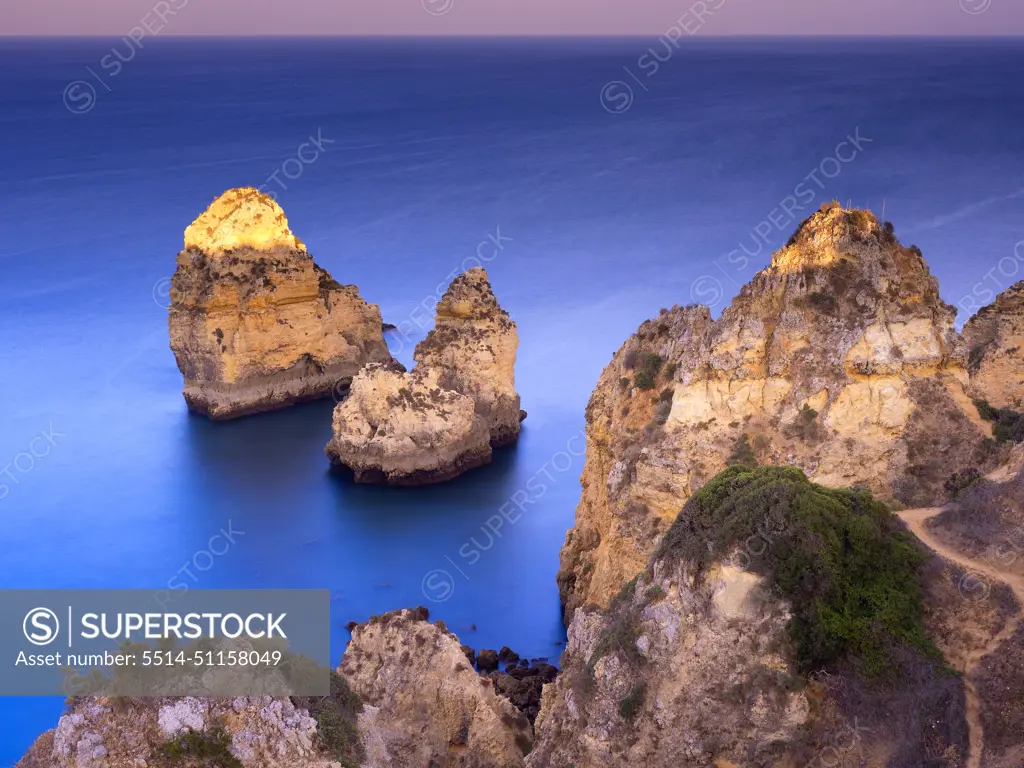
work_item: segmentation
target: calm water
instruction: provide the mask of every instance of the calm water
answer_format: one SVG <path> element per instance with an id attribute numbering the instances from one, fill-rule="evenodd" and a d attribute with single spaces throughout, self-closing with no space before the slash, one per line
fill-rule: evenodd
<path id="1" fill-rule="evenodd" d="M 951 304 L 977 288 L 1014 281 L 1013 246 L 1024 238 L 1024 46 L 1018 43 L 694 41 L 651 70 L 650 41 L 289 41 L 149 41 L 115 75 L 101 63 L 121 41 L 0 42 L 0 165 L 2 169 L 0 459 L 8 471 L 0 499 L 0 587 L 165 587 L 176 574 L 194 587 L 314 587 L 331 589 L 334 655 L 342 654 L 348 620 L 423 602 L 474 647 L 509 645 L 524 655 L 556 657 L 563 637 L 554 577 L 564 532 L 572 524 L 582 460 L 565 450 L 583 425 L 584 406 L 604 363 L 641 320 L 674 303 L 726 301 L 796 226 L 790 212 L 757 229 L 815 168 L 821 168 L 804 211 L 832 198 L 885 209 L 904 241 L 921 245 Z M 416 332 L 390 337 L 406 363 L 439 284 L 483 254 L 498 297 L 520 326 L 517 385 L 530 416 L 518 447 L 501 452 L 493 465 L 442 487 L 413 490 L 362 488 L 331 475 L 322 450 L 330 431 L 330 402 L 216 426 L 187 414 L 166 336 L 166 285 L 187 224 L 226 187 L 264 184 L 277 171 L 287 190 L 270 181 L 297 232 L 321 264 L 381 306 L 386 319 Z M 58 700 L 0 700 L 0 765 L 11 763 L 60 713 Z M 493 541 L 481 528 L 538 472 L 547 490 Z M 212 536 L 231 526 L 236 544 L 211 562 L 202 552 Z M 309 164 L 285 163 L 318 132 L 325 149 Z M 20 455 L 45 431 L 53 437 L 48 455 L 30 461 Z M 822 165 L 858 127 L 860 149 Z M 753 257 L 728 257 L 743 244 Z M 466 544 L 480 559 L 459 555 Z"/>

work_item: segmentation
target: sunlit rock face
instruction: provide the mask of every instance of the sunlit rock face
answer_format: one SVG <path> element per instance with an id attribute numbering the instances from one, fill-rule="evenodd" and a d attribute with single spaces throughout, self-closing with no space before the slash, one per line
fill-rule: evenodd
<path id="1" fill-rule="evenodd" d="M 1024 280 L 1014 285 L 999 295 L 993 303 L 983 308 L 965 324 L 963 334 L 969 354 L 970 387 L 973 394 L 997 408 L 1019 408 L 1024 397 Z"/>
<path id="2" fill-rule="evenodd" d="M 185 231 L 185 241 L 172 282 L 169 318 L 170 344 L 184 378 L 184 396 L 190 409 L 219 420 L 281 408 L 298 402 L 325 397 L 342 389 L 365 363 L 391 361 L 383 336 L 380 309 L 362 299 L 356 286 L 341 285 L 315 263 L 302 242 L 290 230 L 284 212 L 272 198 L 252 188 L 231 189 L 215 200 Z"/>
<path id="3" fill-rule="evenodd" d="M 333 463 L 351 468 L 357 482 L 417 485 L 445 481 L 491 461 L 493 449 L 516 441 L 523 415 L 513 379 L 518 338 L 516 327 L 494 297 L 485 270 L 475 267 L 455 279 L 437 306 L 436 328 L 414 350 L 415 368 L 409 373 L 397 364 L 368 367 L 353 380 L 349 396 L 335 408 L 332 439 L 325 449 Z"/>
<path id="4" fill-rule="evenodd" d="M 799 466 L 816 482 L 835 487 L 865 485 L 882 496 L 917 506 L 939 500 L 947 476 L 966 466 L 987 467 L 992 461 L 988 425 L 980 419 L 969 397 L 966 347 L 952 325 L 956 310 L 944 303 L 919 249 L 901 246 L 891 229 L 866 211 L 843 209 L 833 204 L 812 215 L 715 321 L 705 306 L 676 307 L 647 322 L 621 347 L 602 374 L 587 409 L 588 448 L 576 521 L 562 550 L 559 580 L 567 615 L 584 604 L 603 606 L 645 565 L 654 546 L 694 490 L 735 460 Z"/>

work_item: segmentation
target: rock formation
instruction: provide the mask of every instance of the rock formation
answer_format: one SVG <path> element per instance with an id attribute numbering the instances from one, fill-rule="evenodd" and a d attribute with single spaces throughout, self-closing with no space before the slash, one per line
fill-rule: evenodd
<path id="1" fill-rule="evenodd" d="M 491 681 L 473 671 L 457 637 L 440 625 L 425 621 L 425 609 L 399 611 L 372 618 L 368 623 L 356 626 L 339 671 L 364 701 L 364 718 L 372 719 L 379 737 L 367 743 L 367 764 L 373 768 L 445 766 L 464 768 L 513 768 L 523 765 L 523 754 L 528 752 L 533 738 L 530 723 L 506 698 L 497 695 Z"/>
<path id="2" fill-rule="evenodd" d="M 233 699 L 81 697 L 72 699 L 55 729 L 41 736 L 19 763 L 17 768 L 161 768 L 165 766 L 237 768 L 365 768 L 517 768 L 532 744 L 533 731 L 529 718 L 495 687 L 514 679 L 500 672 L 481 677 L 474 669 L 458 639 L 440 623 L 428 623 L 426 609 L 418 608 L 373 617 L 365 625 L 351 624 L 353 635 L 337 672 L 332 674 L 330 697 L 238 697 Z M 552 680 L 554 669 L 545 664 L 523 671 Z"/>
<path id="3" fill-rule="evenodd" d="M 317 723 L 306 710 L 296 708 L 290 700 L 260 697 L 219 700 L 190 698 L 164 699 L 81 698 L 72 700 L 56 728 L 40 737 L 16 768 L 131 768 L 167 765 L 239 765 L 243 768 L 332 768 L 338 764 L 317 744 Z M 188 760 L 206 756 L 207 762 Z M 237 764 L 221 760 L 233 757 Z"/>
<path id="4" fill-rule="evenodd" d="M 994 303 L 983 308 L 964 325 L 963 334 L 969 353 L 970 384 L 972 393 L 996 408 L 1020 408 L 1024 397 L 1024 307 L 1024 280 L 1012 286 L 998 296 Z"/>
<path id="5" fill-rule="evenodd" d="M 274 200 L 252 188 L 230 189 L 215 200 L 185 231 L 184 250 L 177 256 L 177 269 L 172 281 L 169 317 L 170 344 L 185 380 L 184 395 L 189 408 L 217 420 L 281 408 L 298 402 L 330 396 L 369 361 L 391 361 L 383 336 L 379 307 L 364 302 L 355 286 L 341 286 L 324 270 L 317 266 L 301 241 L 290 231 L 284 213 Z"/>
<path id="6" fill-rule="evenodd" d="M 965 390 L 968 380 L 965 345 L 953 328 L 955 310 L 940 299 L 937 285 L 918 249 L 902 247 L 890 229 L 866 211 L 844 210 L 833 204 L 812 215 L 716 321 L 705 307 L 675 308 L 644 324 L 615 355 L 602 374 L 587 409 L 587 456 L 582 478 L 582 498 L 562 552 L 559 581 L 567 616 L 584 604 L 603 606 L 645 565 L 657 541 L 691 494 L 728 464 L 748 461 L 801 467 L 816 481 L 832 487 L 864 485 L 882 496 L 916 506 L 937 500 L 948 475 L 967 466 L 986 467 L 994 460 L 990 425 L 982 421 Z"/>
<path id="7" fill-rule="evenodd" d="M 371 365 L 354 378 L 348 397 L 334 409 L 333 437 L 325 449 L 332 462 L 352 468 L 357 482 L 415 485 L 446 481 L 468 470 L 490 462 L 493 449 L 517 440 L 522 414 L 514 385 L 514 368 L 518 337 L 514 323 L 496 301 L 483 268 L 473 268 L 455 279 L 437 306 L 436 326 L 414 350 L 415 368 L 408 373 L 399 365 Z"/>
<path id="8" fill-rule="evenodd" d="M 931 765 L 961 768 L 968 751 L 963 681 L 948 672 L 935 647 L 950 661 L 976 653 L 1008 627 L 1007 595 L 995 589 L 966 601 L 960 588 L 969 574 L 909 540 L 896 516 L 865 494 L 813 486 L 794 468 L 763 467 L 755 471 L 729 469 L 692 497 L 646 565 L 603 610 L 583 606 L 573 614 L 561 675 L 545 689 L 528 768 L 641 765 L 659 768 L 843 765 Z M 1002 680 L 1018 680 L 1020 674 L 1008 669 Z M 993 701 L 1006 703 L 1008 690 Z"/>

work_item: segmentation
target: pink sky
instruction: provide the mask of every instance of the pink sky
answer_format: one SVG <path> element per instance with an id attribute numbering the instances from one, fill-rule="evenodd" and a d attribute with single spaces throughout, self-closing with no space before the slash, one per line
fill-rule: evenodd
<path id="1" fill-rule="evenodd" d="M 429 0 L 81 0 L 1 0 L 0 5 L 0 33 L 8 35 L 125 35 L 144 20 L 161 35 L 182 34 L 246 35 L 250 34 L 421 35 L 509 34 L 663 34 L 682 17 L 692 15 L 694 0 Z M 857 34 L 936 35 L 1024 35 L 1024 0 L 697 0 L 695 10 L 712 8 L 699 23 L 687 22 L 700 36 L 737 35 Z"/>

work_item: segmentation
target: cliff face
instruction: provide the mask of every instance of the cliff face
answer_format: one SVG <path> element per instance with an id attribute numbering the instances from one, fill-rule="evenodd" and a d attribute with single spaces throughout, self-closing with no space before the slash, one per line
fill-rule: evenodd
<path id="1" fill-rule="evenodd" d="M 574 612 L 559 678 L 545 689 L 528 768 L 599 768 L 616 765 L 642 765 L 657 768 L 841 765 L 859 766 L 930 765 L 958 768 L 968 765 L 969 738 L 963 681 L 945 668 L 981 654 L 1011 626 L 1012 598 L 1004 587 L 964 597 L 965 570 L 934 555 L 907 535 L 895 515 L 865 494 L 814 486 L 795 468 L 763 467 L 754 471 L 734 469 L 717 477 L 689 501 L 646 565 L 602 611 L 588 606 Z M 1001 679 L 1016 680 L 1020 675 L 1008 670 Z"/>
<path id="2" fill-rule="evenodd" d="M 969 351 L 970 384 L 972 393 L 997 408 L 1019 408 L 1024 397 L 1024 356 L 1020 353 L 1024 344 L 1024 280 L 1012 286 L 997 297 L 994 303 L 982 309 L 966 323 L 963 329 L 963 336 Z"/>
<path id="3" fill-rule="evenodd" d="M 523 753 L 529 751 L 533 733 L 529 721 L 507 699 L 497 695 L 490 680 L 475 673 L 457 637 L 438 625 L 425 621 L 423 612 L 405 610 L 378 617 L 353 629 L 353 636 L 339 671 L 365 702 L 361 725 L 372 723 L 376 737 L 364 740 L 367 768 L 409 768 L 433 766 L 456 768 L 515 768 L 523 765 Z"/>
<path id="4" fill-rule="evenodd" d="M 349 396 L 335 408 L 332 439 L 325 449 L 332 462 L 352 468 L 357 482 L 381 482 L 399 485 L 414 485 L 444 481 L 491 461 L 491 449 L 516 441 L 520 426 L 520 401 L 514 387 L 514 368 L 518 338 L 514 324 L 496 302 L 484 269 L 474 268 L 455 279 L 437 306 L 436 328 L 414 350 L 415 368 L 407 373 L 400 365 L 370 366 L 353 379 Z"/>
<path id="5" fill-rule="evenodd" d="M 184 395 L 190 409 L 220 420 L 280 408 L 297 402 L 325 397 L 352 377 L 366 362 L 391 360 L 384 342 L 379 308 L 362 300 L 355 286 L 342 286 L 315 263 L 303 244 L 290 230 L 283 211 L 274 200 L 250 187 L 226 191 L 185 230 L 184 250 L 177 256 L 177 269 L 172 281 L 169 318 L 170 344 L 185 380 Z"/>
<path id="6" fill-rule="evenodd" d="M 964 344 L 953 328 L 954 309 L 944 303 L 919 251 L 902 247 L 890 230 L 865 211 L 847 211 L 833 205 L 811 216 L 765 270 L 757 274 L 716 321 L 704 307 L 675 308 L 642 325 L 605 368 L 587 409 L 588 447 L 575 528 L 569 532 L 562 553 L 559 581 L 568 616 L 581 605 L 607 606 L 612 596 L 645 565 L 655 543 L 692 493 L 729 463 L 746 461 L 802 467 L 815 481 L 831 486 L 864 485 L 882 496 L 918 506 L 937 500 L 946 477 L 965 466 L 989 466 L 989 427 L 979 417 L 966 392 L 968 378 Z"/>

